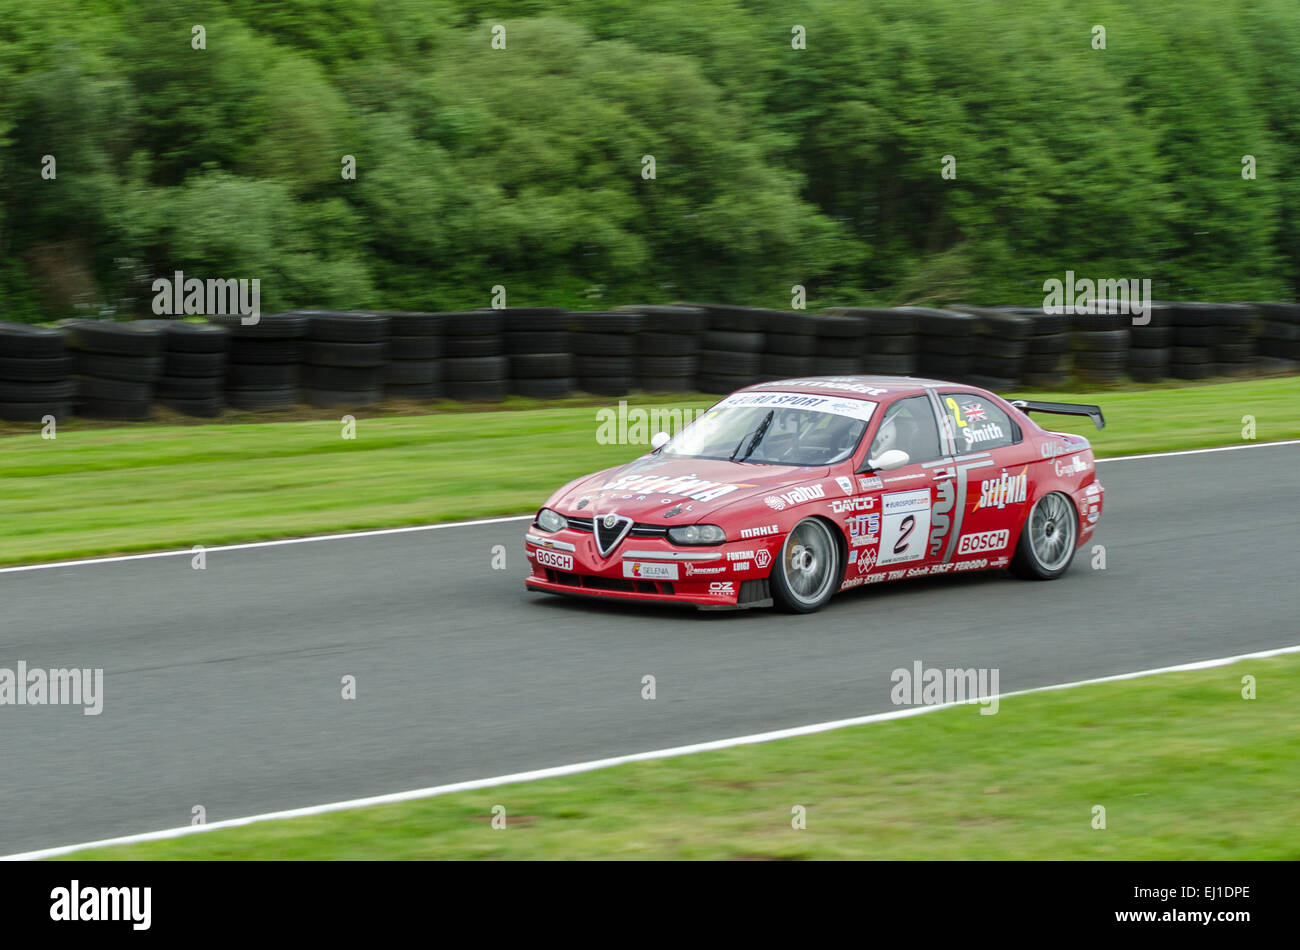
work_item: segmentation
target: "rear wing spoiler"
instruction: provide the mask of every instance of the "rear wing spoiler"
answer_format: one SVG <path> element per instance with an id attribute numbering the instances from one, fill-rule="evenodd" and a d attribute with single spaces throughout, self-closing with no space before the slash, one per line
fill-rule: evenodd
<path id="1" fill-rule="evenodd" d="M 1035 401 L 1031 400 L 1009 400 L 1010 404 L 1027 413 L 1032 412 L 1085 416 L 1090 417 L 1098 430 L 1104 429 L 1105 423 L 1101 408 L 1095 405 Z"/>

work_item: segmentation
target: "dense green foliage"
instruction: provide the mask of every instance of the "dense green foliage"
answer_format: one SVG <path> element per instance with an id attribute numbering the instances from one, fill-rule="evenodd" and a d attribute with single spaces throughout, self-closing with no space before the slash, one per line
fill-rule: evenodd
<path id="1" fill-rule="evenodd" d="M 506 285 L 509 303 L 595 307 L 693 297 L 787 307 L 793 283 L 808 287 L 808 304 L 1037 301 L 1048 276 L 1150 277 L 1162 299 L 1293 298 L 1300 278 L 1300 15 L 1295 0 L 1106 0 L 1064 5 L 1057 0 L 890 0 L 783 3 L 772 0 L 530 0 L 491 7 L 454 0 L 207 0 L 0 0 L 0 314 L 12 319 L 148 310 L 150 279 L 182 269 L 192 276 L 261 277 L 263 309 L 310 306 L 452 309 L 487 305 L 492 285 Z M 1256 179 L 1242 178 L 1243 155 L 1257 159 Z M 956 179 L 940 176 L 943 155 L 956 159 Z M 58 177 L 42 178 L 43 156 L 55 156 Z M 806 28 L 807 49 L 792 48 L 793 26 Z M 492 48 L 494 24 L 505 26 L 506 49 Z M 206 49 L 192 48 L 193 25 L 205 28 Z M 1094 49 L 1093 26 L 1106 27 L 1106 49 Z M 656 178 L 642 177 L 644 155 L 654 155 Z M 356 157 L 355 180 L 341 175 L 347 155 Z"/>

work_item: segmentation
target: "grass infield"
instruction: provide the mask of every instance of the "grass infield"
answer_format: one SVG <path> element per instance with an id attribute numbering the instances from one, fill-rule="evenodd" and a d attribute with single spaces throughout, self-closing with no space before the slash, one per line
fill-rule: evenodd
<path id="1" fill-rule="evenodd" d="M 0 430 L 0 565 L 458 520 L 533 511 L 557 486 L 591 471 L 630 460 L 649 447 L 599 443 L 597 411 L 619 401 L 569 400 L 549 407 L 517 399 L 495 411 L 357 415 L 355 439 L 342 439 L 341 415 L 273 421 L 162 425 L 150 423 L 107 426 L 75 420 L 60 427 L 55 439 L 42 439 L 39 426 L 8 426 Z M 1217 384 L 1099 393 L 1018 393 L 1056 401 L 1095 402 L 1103 406 L 1108 427 L 1099 433 L 1083 418 L 1043 417 L 1050 425 L 1088 435 L 1099 456 L 1243 443 L 1243 416 L 1254 416 L 1258 442 L 1300 437 L 1300 376 Z M 703 409 L 715 399 L 697 394 L 683 397 L 633 397 L 629 408 Z"/>
<path id="2" fill-rule="evenodd" d="M 1300 850 L 1300 725 L 1300 655 L 1283 655 L 1220 667 L 1004 698 L 996 715 L 980 715 L 980 705 L 958 706 L 914 717 L 761 744 L 636 763 L 564 777 L 76 853 L 72 859 L 534 859 L 577 858 L 752 859 L 1299 859 Z M 492 828 L 493 806 L 505 807 L 506 828 Z M 805 808 L 806 828 L 792 828 L 795 806 Z M 1253 677 L 1256 699 L 1243 698 L 1245 676 Z M 884 679 L 863 689 L 886 694 L 891 684 Z M 1095 828 L 1097 805 L 1105 808 L 1105 829 Z"/>

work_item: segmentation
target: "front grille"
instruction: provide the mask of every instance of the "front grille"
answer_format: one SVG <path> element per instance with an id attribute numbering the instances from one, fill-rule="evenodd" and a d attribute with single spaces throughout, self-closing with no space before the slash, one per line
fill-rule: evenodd
<path id="1" fill-rule="evenodd" d="M 544 573 L 548 581 L 574 587 L 588 589 L 647 594 L 675 594 L 672 583 L 616 578 L 611 578 L 557 571 L 547 568 Z"/>
<path id="2" fill-rule="evenodd" d="M 630 531 L 628 536 L 639 537 L 667 537 L 668 527 L 642 523 L 635 523 Z M 568 526 L 575 530 L 586 532 L 593 532 L 593 519 L 585 518 L 567 517 Z"/>

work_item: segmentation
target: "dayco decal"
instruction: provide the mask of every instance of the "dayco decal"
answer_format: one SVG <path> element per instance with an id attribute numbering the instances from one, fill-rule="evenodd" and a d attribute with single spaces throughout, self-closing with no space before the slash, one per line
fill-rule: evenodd
<path id="1" fill-rule="evenodd" d="M 768 525 L 741 529 L 740 534 L 740 538 L 745 539 L 759 537 L 771 534 L 777 533 L 779 529 L 777 524 Z"/>
<path id="2" fill-rule="evenodd" d="M 930 556 L 934 557 L 938 555 L 944 539 L 952 525 L 950 515 L 953 509 L 955 500 L 955 493 L 952 479 L 948 478 L 936 486 L 936 498 L 932 508 L 930 538 Z"/>
<path id="3" fill-rule="evenodd" d="M 683 476 L 669 477 L 646 475 L 623 475 L 606 483 L 600 488 L 615 491 L 619 490 L 649 494 L 658 494 L 687 497 L 697 501 L 710 501 L 728 494 L 742 487 L 752 487 L 747 485 L 721 483 L 699 479 L 697 475 L 692 474 Z"/>
<path id="4" fill-rule="evenodd" d="M 981 494 L 976 509 L 996 508 L 1001 509 L 1009 504 L 1024 503 L 1027 495 L 1027 475 L 1025 469 L 1013 476 L 1003 469 L 999 478 L 981 480 Z"/>
<path id="5" fill-rule="evenodd" d="M 1087 472 L 1091 469 L 1091 463 L 1080 455 L 1067 462 L 1063 462 L 1059 460 L 1053 461 L 1053 466 L 1057 476 L 1062 477 L 1075 475 Z"/>
<path id="6" fill-rule="evenodd" d="M 1000 550 L 1005 547 L 1009 539 L 1009 531 L 1004 529 L 964 535 L 960 538 L 957 550 L 958 555 L 976 554 L 991 551 Z"/>
<path id="7" fill-rule="evenodd" d="M 625 561 L 623 563 L 623 575 L 628 578 L 658 580 L 678 580 L 678 565 L 674 563 L 667 563 L 636 561 Z"/>
<path id="8" fill-rule="evenodd" d="M 829 504 L 830 509 L 835 513 L 843 513 L 853 511 L 866 511 L 874 509 L 875 496 L 861 496 L 856 498 L 832 500 Z"/>
<path id="9" fill-rule="evenodd" d="M 787 493 L 767 496 L 764 501 L 768 506 L 778 511 L 783 510 L 789 505 L 794 505 L 821 498 L 825 495 L 824 489 L 821 483 L 812 485 L 800 486 Z"/>
<path id="10" fill-rule="evenodd" d="M 539 565 L 547 566 L 566 571 L 571 571 L 573 567 L 573 559 L 572 555 L 539 548 L 536 552 L 536 560 Z"/>

